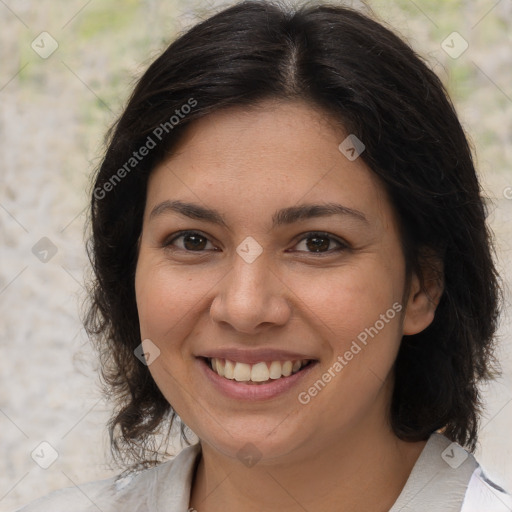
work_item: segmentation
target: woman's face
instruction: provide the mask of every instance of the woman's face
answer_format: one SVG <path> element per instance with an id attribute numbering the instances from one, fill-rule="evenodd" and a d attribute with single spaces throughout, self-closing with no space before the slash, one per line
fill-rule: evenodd
<path id="1" fill-rule="evenodd" d="M 405 266 L 396 219 L 382 186 L 348 144 L 344 154 L 338 147 L 348 135 L 328 122 L 325 116 L 303 103 L 266 102 L 257 110 L 228 109 L 195 121 L 171 157 L 155 169 L 149 180 L 136 276 L 136 294 L 143 345 L 149 356 L 149 371 L 171 405 L 203 442 L 231 457 L 252 451 L 264 460 L 320 450 L 346 435 L 385 428 L 392 385 L 392 368 L 402 336 L 422 330 L 432 319 L 432 312 L 418 312 L 414 275 L 411 294 L 405 294 Z"/>

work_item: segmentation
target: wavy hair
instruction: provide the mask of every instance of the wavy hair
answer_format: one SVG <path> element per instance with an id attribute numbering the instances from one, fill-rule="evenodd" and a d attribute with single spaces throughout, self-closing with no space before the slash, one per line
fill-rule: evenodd
<path id="1" fill-rule="evenodd" d="M 169 156 L 184 130 L 195 120 L 230 106 L 250 107 L 266 99 L 296 100 L 311 103 L 361 140 L 367 146 L 361 157 L 386 188 L 399 219 L 408 268 L 420 271 L 425 250 L 443 260 L 444 290 L 432 324 L 421 333 L 403 337 L 394 367 L 395 383 L 390 411 L 391 425 L 396 435 L 403 440 L 425 440 L 436 429 L 473 451 L 476 445 L 481 404 L 478 382 L 491 377 L 497 366 L 493 353 L 500 301 L 500 288 L 494 264 L 492 241 L 485 220 L 485 207 L 468 142 L 443 83 L 406 42 L 371 16 L 355 10 L 325 3 L 292 8 L 265 1 L 244 1 L 223 10 L 198 23 L 171 43 L 140 78 L 119 118 L 107 133 L 105 154 L 93 178 L 89 218 L 91 233 L 86 247 L 93 268 L 84 325 L 99 353 L 104 390 L 116 405 L 108 426 L 114 458 L 124 463 L 155 463 L 165 455 L 156 439 L 171 428 L 177 416 L 156 385 L 147 368 L 133 354 L 141 342 L 134 284 L 138 239 L 141 232 L 148 177 L 156 165 Z M 135 158 L 134 153 L 148 143 L 149 137 L 156 143 L 144 157 Z"/>

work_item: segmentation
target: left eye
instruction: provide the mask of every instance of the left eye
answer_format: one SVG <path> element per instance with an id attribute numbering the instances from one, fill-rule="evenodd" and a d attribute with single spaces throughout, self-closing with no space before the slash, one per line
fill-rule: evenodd
<path id="1" fill-rule="evenodd" d="M 339 250 L 345 249 L 347 245 L 336 239 L 326 233 L 308 233 L 307 236 L 303 237 L 297 245 L 298 246 L 305 241 L 304 246 L 311 250 L 305 252 L 322 253 L 328 252 L 329 253 Z M 336 249 L 327 250 L 333 241 L 337 246 L 338 244 L 338 248 Z"/>
<path id="2" fill-rule="evenodd" d="M 176 240 L 183 239 L 183 247 L 178 248 L 191 252 L 200 252 L 205 249 L 205 246 L 209 243 L 213 246 L 207 237 L 197 232 L 182 232 L 182 233 L 173 238 L 164 244 L 167 247 L 173 245 Z"/>

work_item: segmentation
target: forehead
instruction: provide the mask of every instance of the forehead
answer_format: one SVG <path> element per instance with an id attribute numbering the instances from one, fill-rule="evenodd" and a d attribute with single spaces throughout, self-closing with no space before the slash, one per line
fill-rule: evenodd
<path id="1" fill-rule="evenodd" d="M 306 103 L 267 101 L 254 108 L 230 108 L 213 113 L 191 123 L 170 157 L 155 168 L 150 177 L 147 206 L 152 208 L 159 202 L 175 198 L 208 204 L 225 209 L 237 207 L 237 217 L 250 219 L 254 214 L 271 216 L 276 209 L 301 203 L 341 203 L 348 208 L 363 209 L 371 216 L 385 218 L 389 213 L 390 206 L 383 188 L 376 177 L 367 167 L 361 158 L 349 159 L 338 147 L 349 135 L 326 114 Z"/>

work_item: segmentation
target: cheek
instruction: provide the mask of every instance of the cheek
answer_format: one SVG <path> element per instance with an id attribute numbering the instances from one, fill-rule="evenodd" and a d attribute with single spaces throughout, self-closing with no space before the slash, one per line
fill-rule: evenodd
<path id="1" fill-rule="evenodd" d="M 142 336 L 152 338 L 161 342 L 166 339 L 165 349 L 173 337 L 178 338 L 178 332 L 192 320 L 194 311 L 200 307 L 202 298 L 211 285 L 208 276 L 203 271 L 198 277 L 198 272 L 182 267 L 178 269 L 171 268 L 168 262 L 143 254 L 139 259 L 135 280 L 136 297 Z"/>
<path id="2" fill-rule="evenodd" d="M 159 355 L 149 366 L 150 373 L 168 401 L 178 410 L 182 409 L 182 401 L 187 399 L 182 393 L 182 386 L 189 386 L 195 377 L 190 364 L 193 360 L 190 350 L 189 340 L 195 337 L 200 326 L 200 320 L 208 309 L 209 292 L 222 277 L 222 273 L 213 271 L 200 266 L 173 266 L 159 254 L 152 254 L 149 250 L 140 254 L 135 277 L 135 286 L 140 328 L 141 339 L 149 339 L 158 347 Z"/>
<path id="3" fill-rule="evenodd" d="M 168 263 L 161 258 L 148 252 L 141 251 L 137 266 L 135 278 L 135 288 L 140 328 L 141 339 L 149 339 L 158 347 L 159 355 L 151 363 L 148 368 L 157 385 L 173 408 L 179 412 L 186 408 L 186 397 L 181 390 L 188 381 L 188 377 L 184 372 L 183 358 L 181 353 L 182 341 L 193 327 L 194 310 L 199 307 L 207 285 L 203 280 L 194 279 L 190 272 L 183 269 L 171 269 Z"/>
<path id="4" fill-rule="evenodd" d="M 400 302 L 402 297 L 401 276 L 395 269 L 386 268 L 376 257 L 370 255 L 354 263 L 339 267 L 327 273 L 319 274 L 298 272 L 286 279 L 287 285 L 299 300 L 296 307 L 305 312 L 331 342 L 340 349 L 354 337 L 375 323 L 396 302 Z"/>
<path id="5" fill-rule="evenodd" d="M 325 388 L 315 383 L 318 375 L 302 389 L 314 402 L 315 411 L 329 423 L 329 417 L 337 417 L 341 423 L 367 410 L 388 377 L 397 354 L 401 338 L 402 296 L 401 284 L 403 277 L 398 264 L 392 269 L 376 256 L 368 255 L 352 265 L 341 267 L 331 273 L 328 279 L 305 279 L 298 275 L 292 280 L 295 292 L 306 306 L 312 320 L 318 327 L 318 336 L 323 342 L 326 359 L 322 368 L 327 384 Z M 317 392 L 317 388 L 322 388 L 322 392 Z"/>

